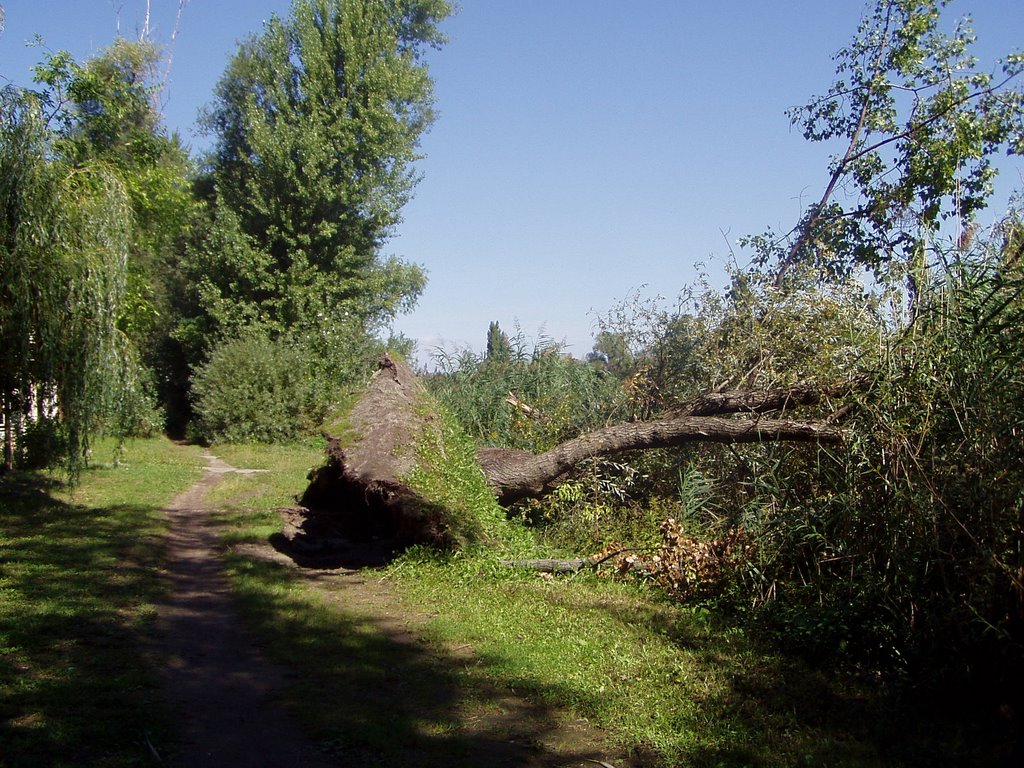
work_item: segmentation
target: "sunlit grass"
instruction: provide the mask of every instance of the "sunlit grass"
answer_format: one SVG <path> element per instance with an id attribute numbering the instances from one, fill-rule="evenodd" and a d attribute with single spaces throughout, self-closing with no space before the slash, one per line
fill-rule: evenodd
<path id="1" fill-rule="evenodd" d="M 157 439 L 130 442 L 114 464 L 111 442 L 94 447 L 94 462 L 106 452 L 110 462 L 85 471 L 77 488 L 64 487 L 53 475 L 24 473 L 0 479 L 0 766 L 136 766 L 152 758 L 151 744 L 160 744 L 168 729 L 167 715 L 138 641 L 155 614 L 154 602 L 161 593 L 162 534 L 166 530 L 159 510 L 200 476 L 199 451 Z"/>
<path id="2" fill-rule="evenodd" d="M 711 614 L 671 605 L 635 587 L 590 576 L 548 579 L 535 574 L 503 573 L 475 562 L 447 562 L 410 558 L 392 567 L 392 576 L 412 609 L 430 608 L 436 615 L 429 628 L 435 641 L 468 643 L 483 662 L 480 674 L 504 686 L 539 696 L 551 703 L 567 707 L 610 731 L 620 746 L 656 754 L 665 765 L 726 766 L 836 765 L 873 766 L 890 764 L 874 749 L 854 697 L 839 684 L 774 653 L 763 651 L 740 630 L 712 620 Z"/>
<path id="3" fill-rule="evenodd" d="M 293 505 L 308 483 L 307 476 L 311 470 L 324 462 L 324 448 L 319 443 L 279 446 L 274 445 L 228 444 L 214 446 L 210 451 L 237 469 L 253 469 L 262 471 L 252 474 L 229 474 L 206 496 L 206 503 L 216 510 L 218 522 L 222 525 L 220 533 L 222 540 L 228 544 L 244 542 L 263 541 L 281 529 L 281 519 L 276 509 Z"/>
<path id="4" fill-rule="evenodd" d="M 247 621 L 259 633 L 274 658 L 294 671 L 286 698 L 318 740 L 346 755 L 374 755 L 378 765 L 402 765 L 415 750 L 421 765 L 458 764 L 461 756 L 492 748 L 501 738 L 459 731 L 458 718 L 492 711 L 501 695 L 513 691 L 548 712 L 566 712 L 602 728 L 620 748 L 641 753 L 643 764 L 670 766 L 841 766 L 849 768 L 928 765 L 946 744 L 925 729 L 904 733 L 902 715 L 878 690 L 827 670 L 816 670 L 766 644 L 708 608 L 689 608 L 667 602 L 648 589 L 588 574 L 551 578 L 499 566 L 494 552 L 457 553 L 442 557 L 420 551 L 409 553 L 385 571 L 367 571 L 351 578 L 384 579 L 387 607 L 356 605 L 344 590 L 333 592 L 329 580 L 301 578 L 294 568 L 233 553 L 228 556 L 232 582 Z M 229 477 L 215 491 L 229 541 L 263 541 L 281 526 L 275 507 L 287 505 L 305 488 L 307 470 L 321 461 L 319 450 L 242 447 L 219 451 L 233 465 L 273 469 L 265 474 Z M 381 621 L 382 611 L 422 618 L 414 622 L 420 640 L 396 644 Z M 414 707 L 394 709 L 404 696 L 418 702 Z"/>

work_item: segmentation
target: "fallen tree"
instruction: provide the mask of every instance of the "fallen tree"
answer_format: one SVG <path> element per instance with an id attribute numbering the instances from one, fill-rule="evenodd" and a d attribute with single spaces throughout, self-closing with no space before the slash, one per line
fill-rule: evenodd
<path id="1" fill-rule="evenodd" d="M 442 506 L 428 499 L 408 482 L 416 466 L 415 446 L 436 417 L 430 410 L 424 387 L 407 365 L 384 355 L 375 374 L 349 414 L 349 439 L 329 438 L 327 463 L 310 474 L 310 483 L 300 500 L 302 513 L 292 510 L 293 520 L 286 534 L 293 542 L 325 538 L 388 539 L 401 546 L 419 542 L 451 546 L 458 538 Z M 819 404 L 864 385 L 863 380 L 827 389 L 800 386 L 757 392 L 710 393 L 679 407 L 660 420 L 613 425 L 571 439 L 542 454 L 487 447 L 476 452 L 480 469 L 499 503 L 505 507 L 523 499 L 544 496 L 586 459 L 631 451 L 670 447 L 692 442 L 748 443 L 774 441 L 840 443 L 844 436 L 838 422 L 846 409 L 838 409 L 825 419 L 807 420 L 765 416 L 801 405 Z"/>
<path id="2" fill-rule="evenodd" d="M 315 550 L 340 541 L 390 540 L 398 546 L 420 543 L 449 546 L 455 542 L 445 510 L 427 499 L 408 482 L 416 466 L 414 446 L 429 424 L 430 414 L 422 408 L 426 395 L 424 388 L 408 366 L 385 355 L 380 361 L 377 371 L 349 413 L 349 438 L 328 436 L 327 460 L 324 466 L 311 472 L 309 485 L 299 500 L 300 508 L 291 510 L 284 534 L 293 545 Z"/>
<path id="3" fill-rule="evenodd" d="M 506 506 L 523 499 L 543 496 L 585 459 L 630 451 L 672 447 L 696 441 L 734 443 L 785 441 L 839 443 L 842 439 L 841 429 L 834 424 L 822 421 L 753 418 L 747 419 L 730 419 L 719 416 L 679 416 L 662 420 L 619 424 L 594 431 L 563 443 L 542 454 L 501 449 L 480 449 L 478 458 L 485 475 L 501 504 Z"/>

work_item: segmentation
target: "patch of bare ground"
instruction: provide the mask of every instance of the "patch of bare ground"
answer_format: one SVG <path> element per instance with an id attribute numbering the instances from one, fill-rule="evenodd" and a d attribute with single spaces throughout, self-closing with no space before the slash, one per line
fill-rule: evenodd
<path id="1" fill-rule="evenodd" d="M 484 663 L 469 645 L 427 643 L 424 638 L 429 615 L 407 611 L 377 569 L 303 568 L 269 545 L 238 545 L 232 551 L 250 560 L 284 566 L 322 601 L 342 629 L 334 637 L 296 638 L 296 654 L 316 654 L 318 648 L 343 646 L 347 663 L 322 670 L 321 677 L 313 679 L 308 662 L 283 667 L 270 663 L 236 613 L 204 495 L 232 468 L 209 455 L 208 475 L 169 507 L 168 574 L 172 593 L 158 610 L 159 645 L 168 696 L 177 715 L 182 738 L 173 754 L 162 756 L 166 764 L 177 766 L 323 767 L 334 766 L 540 768 L 599 765 L 634 768 L 647 764 L 642 758 L 608 748 L 606 734 L 589 723 L 548 704 L 490 684 L 482 670 Z M 319 731 L 315 742 L 295 715 L 330 707 L 331 735 Z M 317 702 L 308 701 L 311 689 L 320 694 Z"/>
<path id="2" fill-rule="evenodd" d="M 171 592 L 157 610 L 157 646 L 167 694 L 181 737 L 169 755 L 156 756 L 168 765 L 192 768 L 232 766 L 238 768 L 264 768 L 294 766 L 325 768 L 336 764 L 312 746 L 275 699 L 288 673 L 267 661 L 252 636 L 242 626 L 233 606 L 230 591 L 217 550 L 216 534 L 203 499 L 231 468 L 209 455 L 207 476 L 172 502 L 166 513 L 170 526 L 167 545 L 167 575 Z"/>

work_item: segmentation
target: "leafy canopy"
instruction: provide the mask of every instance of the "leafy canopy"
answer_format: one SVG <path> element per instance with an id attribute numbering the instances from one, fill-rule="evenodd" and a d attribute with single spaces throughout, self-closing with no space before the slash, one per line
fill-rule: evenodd
<path id="1" fill-rule="evenodd" d="M 273 16 L 260 35 L 245 41 L 226 69 L 204 123 L 217 139 L 209 170 L 209 193 L 214 211 L 210 232 L 197 249 L 196 260 L 200 302 L 217 325 L 269 324 L 279 330 L 350 325 L 353 318 L 367 330 L 375 330 L 399 311 L 409 308 L 426 282 L 421 269 L 380 255 L 380 247 L 393 232 L 417 179 L 412 167 L 420 137 L 433 120 L 432 83 L 421 59 L 421 47 L 442 42 L 436 25 L 452 11 L 446 0 L 296 0 L 287 19 Z M 234 256 L 215 271 L 208 270 L 223 242 L 230 242 Z M 230 319 L 213 310 L 219 300 L 235 308 Z"/>
<path id="2" fill-rule="evenodd" d="M 840 141 L 844 149 L 832 159 L 829 181 L 819 201 L 811 206 L 786 240 L 770 233 L 750 239 L 763 264 L 776 263 L 780 282 L 795 263 L 811 265 L 827 278 L 866 269 L 877 278 L 902 278 L 930 238 L 951 218 L 965 228 L 986 204 L 996 170 L 991 159 L 1000 151 L 1019 155 L 1024 149 L 1024 99 L 1018 86 L 1024 66 L 1024 53 L 1009 54 L 994 71 L 981 68 L 969 48 L 976 40 L 967 18 L 948 33 L 939 28 L 943 0 L 879 0 L 862 22 L 852 42 L 835 55 L 837 79 L 825 94 L 788 113 L 809 141 Z"/>
<path id="3" fill-rule="evenodd" d="M 437 26 L 452 10 L 446 0 L 295 0 L 287 18 L 273 16 L 259 35 L 246 39 L 227 67 L 203 122 L 217 141 L 197 188 L 210 213 L 195 230 L 184 260 L 187 293 L 183 316 L 176 332 L 194 369 L 203 371 L 195 402 L 208 439 L 230 432 L 228 423 L 246 409 L 224 410 L 225 423 L 210 431 L 211 415 L 223 403 L 238 404 L 230 392 L 217 390 L 231 385 L 230 377 L 215 377 L 205 363 L 223 359 L 246 339 L 261 339 L 265 359 L 301 370 L 306 380 L 275 388 L 269 376 L 258 396 L 276 404 L 282 390 L 302 391 L 308 404 L 287 419 L 296 428 L 309 428 L 310 414 L 321 413 L 363 374 L 373 356 L 376 338 L 397 313 L 410 309 L 426 283 L 423 269 L 382 253 L 382 246 L 393 233 L 418 178 L 413 169 L 420 137 L 434 119 L 432 82 L 422 59 L 422 48 L 443 42 Z M 300 359 L 289 362 L 285 347 L 298 351 Z M 231 426 L 248 431 L 253 424 Z"/>
<path id="4" fill-rule="evenodd" d="M 100 161 L 118 174 L 129 195 L 134 221 L 130 249 L 127 301 L 121 324 L 144 354 L 155 341 L 151 338 L 158 329 L 165 333 L 169 321 L 171 284 L 178 246 L 189 225 L 194 206 L 190 185 L 191 163 L 177 136 L 167 135 L 155 105 L 160 91 L 156 83 L 161 55 L 160 48 L 150 42 L 118 39 L 106 50 L 82 64 L 65 51 L 49 54 L 35 69 L 36 83 L 43 88 L 38 94 L 55 135 L 54 148 L 67 162 L 77 165 Z"/>

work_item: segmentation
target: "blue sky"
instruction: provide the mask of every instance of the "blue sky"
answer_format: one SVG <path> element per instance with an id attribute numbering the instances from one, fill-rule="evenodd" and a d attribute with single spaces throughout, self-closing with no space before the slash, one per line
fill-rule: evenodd
<path id="1" fill-rule="evenodd" d="M 463 0 L 460 13 L 444 24 L 451 43 L 429 57 L 440 118 L 423 142 L 422 180 L 398 234 L 385 250 L 426 266 L 431 280 L 416 310 L 396 323 L 396 329 L 418 340 L 424 355 L 436 346 L 482 348 L 492 319 L 510 332 L 517 323 L 530 339 L 543 335 L 565 342 L 578 357 L 591 350 L 594 318 L 634 291 L 671 297 L 694 280 L 702 263 L 715 283 L 723 283 L 722 269 L 738 237 L 772 227 L 786 231 L 798 218 L 802 207 L 822 190 L 830 147 L 809 144 L 789 126 L 783 111 L 827 89 L 833 77 L 832 54 L 850 39 L 865 7 L 859 0 L 788 0 L 784 2 L 657 0 Z M 191 0 L 184 10 L 164 112 L 166 123 L 199 150 L 208 140 L 194 134 L 193 123 L 240 39 L 257 31 L 272 12 L 287 13 L 288 0 Z M 23 44 L 38 32 L 51 50 L 67 49 L 80 58 L 98 52 L 120 34 L 134 37 L 144 12 L 145 0 L 0 0 L 6 9 L 6 29 L 0 37 L 0 78 L 26 85 L 40 52 Z M 958 0 L 946 11 L 951 17 L 972 14 L 983 62 L 1024 47 L 1024 15 L 1017 0 Z M 154 38 L 169 40 L 178 0 L 152 0 Z M 1021 162 L 1006 163 L 1001 188 L 1023 187 Z M 994 219 L 1006 201 L 1001 195 L 989 215 Z"/>

